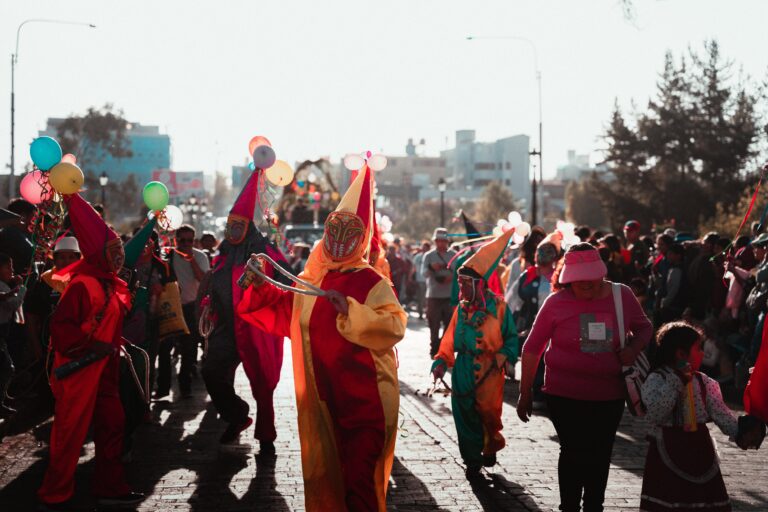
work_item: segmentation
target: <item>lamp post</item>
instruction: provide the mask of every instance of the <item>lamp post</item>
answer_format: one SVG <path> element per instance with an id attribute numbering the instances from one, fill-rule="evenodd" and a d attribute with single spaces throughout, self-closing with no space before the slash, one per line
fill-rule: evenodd
<path id="1" fill-rule="evenodd" d="M 11 125 L 11 142 L 10 165 L 9 188 L 9 199 L 14 196 L 15 188 L 15 67 L 18 62 L 19 44 L 20 32 L 23 26 L 29 23 L 48 23 L 70 25 L 88 26 L 90 28 L 96 28 L 96 24 L 61 20 L 41 19 L 29 19 L 22 22 L 17 29 L 15 51 L 11 56 L 11 107 L 10 111 Z"/>
<path id="2" fill-rule="evenodd" d="M 517 36 L 467 36 L 466 40 L 507 40 L 523 42 L 530 46 L 532 51 L 534 62 L 535 74 L 537 82 L 538 92 L 538 115 L 539 121 L 538 125 L 539 139 L 539 148 L 530 152 L 531 156 L 538 156 L 539 166 L 539 184 L 541 185 L 542 195 L 541 207 L 543 219 L 543 164 L 542 160 L 543 144 L 542 100 L 542 90 L 541 86 L 542 76 L 538 63 L 538 53 L 537 48 L 534 42 L 528 38 Z M 531 224 L 535 226 L 537 218 L 537 205 L 536 194 L 537 192 L 535 170 L 534 169 L 534 177 L 531 185 L 532 191 Z"/>
<path id="3" fill-rule="evenodd" d="M 439 178 L 438 183 L 438 190 L 440 194 L 440 227 L 445 227 L 445 214 L 444 201 L 444 197 L 447 187 L 446 182 L 444 178 Z"/>
<path id="4" fill-rule="evenodd" d="M 99 178 L 99 182 L 101 189 L 101 203 L 104 208 L 105 205 L 105 192 L 109 179 L 106 173 L 107 172 L 102 172 Z"/>

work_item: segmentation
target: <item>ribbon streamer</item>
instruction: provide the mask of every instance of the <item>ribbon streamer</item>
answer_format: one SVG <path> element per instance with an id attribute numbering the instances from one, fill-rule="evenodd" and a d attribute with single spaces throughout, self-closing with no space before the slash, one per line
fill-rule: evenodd
<path id="1" fill-rule="evenodd" d="M 300 279 L 289 272 L 282 267 L 266 254 L 260 253 L 249 259 L 247 264 L 248 268 L 267 282 L 283 290 L 301 294 L 303 295 L 320 297 L 327 295 L 324 290 Z M 263 273 L 260 268 L 255 262 L 259 260 L 269 262 L 275 270 L 298 285 L 307 289 L 302 289 L 286 285 L 275 280 Z"/>

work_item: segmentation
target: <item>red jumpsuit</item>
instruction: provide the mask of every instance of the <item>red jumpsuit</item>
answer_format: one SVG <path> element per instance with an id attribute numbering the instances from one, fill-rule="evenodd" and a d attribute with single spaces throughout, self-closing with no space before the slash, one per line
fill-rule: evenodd
<path id="1" fill-rule="evenodd" d="M 92 493 L 98 497 L 115 497 L 131 492 L 126 482 L 121 461 L 124 424 L 124 416 L 118 389 L 119 367 L 119 353 L 116 349 L 114 354 L 100 360 L 59 381 L 52 373 L 50 384 L 55 398 L 55 415 L 50 441 L 50 461 L 42 486 L 38 492 L 39 499 L 46 503 L 59 503 L 69 500 L 74 493 L 74 473 L 92 418 L 94 421 L 94 439 L 96 447 L 95 468 L 92 483 Z M 108 306 L 104 308 L 104 289 L 97 278 L 80 274 L 75 277 L 65 291 L 51 320 L 51 343 L 55 352 L 54 369 L 72 360 L 62 354 L 75 347 L 85 344 L 90 339 L 113 344 L 117 350 L 121 344 L 122 323 L 126 312 L 124 300 L 119 293 L 111 293 Z M 102 311 L 101 318 L 96 318 Z"/>

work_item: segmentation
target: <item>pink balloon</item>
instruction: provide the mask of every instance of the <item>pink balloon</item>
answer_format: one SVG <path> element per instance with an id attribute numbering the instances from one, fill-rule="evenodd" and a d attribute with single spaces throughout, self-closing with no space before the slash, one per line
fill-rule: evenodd
<path id="1" fill-rule="evenodd" d="M 264 145 L 271 147 L 271 143 L 266 137 L 260 136 L 254 136 L 249 143 L 249 155 L 253 155 L 254 150 L 259 146 Z"/>
<path id="2" fill-rule="evenodd" d="M 75 155 L 71 154 L 66 154 L 62 157 L 61 162 L 67 162 L 69 163 L 76 164 L 77 159 L 76 159 Z"/>
<path id="3" fill-rule="evenodd" d="M 48 176 L 38 169 L 25 175 L 22 179 L 20 185 L 20 192 L 22 197 L 31 203 L 36 205 L 48 200 L 52 197 L 52 188 L 48 182 Z"/>

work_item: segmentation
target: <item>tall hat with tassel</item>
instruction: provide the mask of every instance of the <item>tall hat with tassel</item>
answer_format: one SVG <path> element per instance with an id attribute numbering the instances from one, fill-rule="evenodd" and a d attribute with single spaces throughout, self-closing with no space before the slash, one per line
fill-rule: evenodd
<path id="1" fill-rule="evenodd" d="M 105 222 L 95 209 L 78 194 L 63 195 L 68 208 L 70 220 L 81 250 L 83 257 L 86 262 L 107 272 L 112 271 L 108 255 L 111 246 L 121 244 L 120 238 Z"/>
<path id="2" fill-rule="evenodd" d="M 516 229 L 512 228 L 502 234 L 495 239 L 479 248 L 471 257 L 466 260 L 460 269 L 471 269 L 481 276 L 487 281 L 500 262 L 509 243 Z"/>

